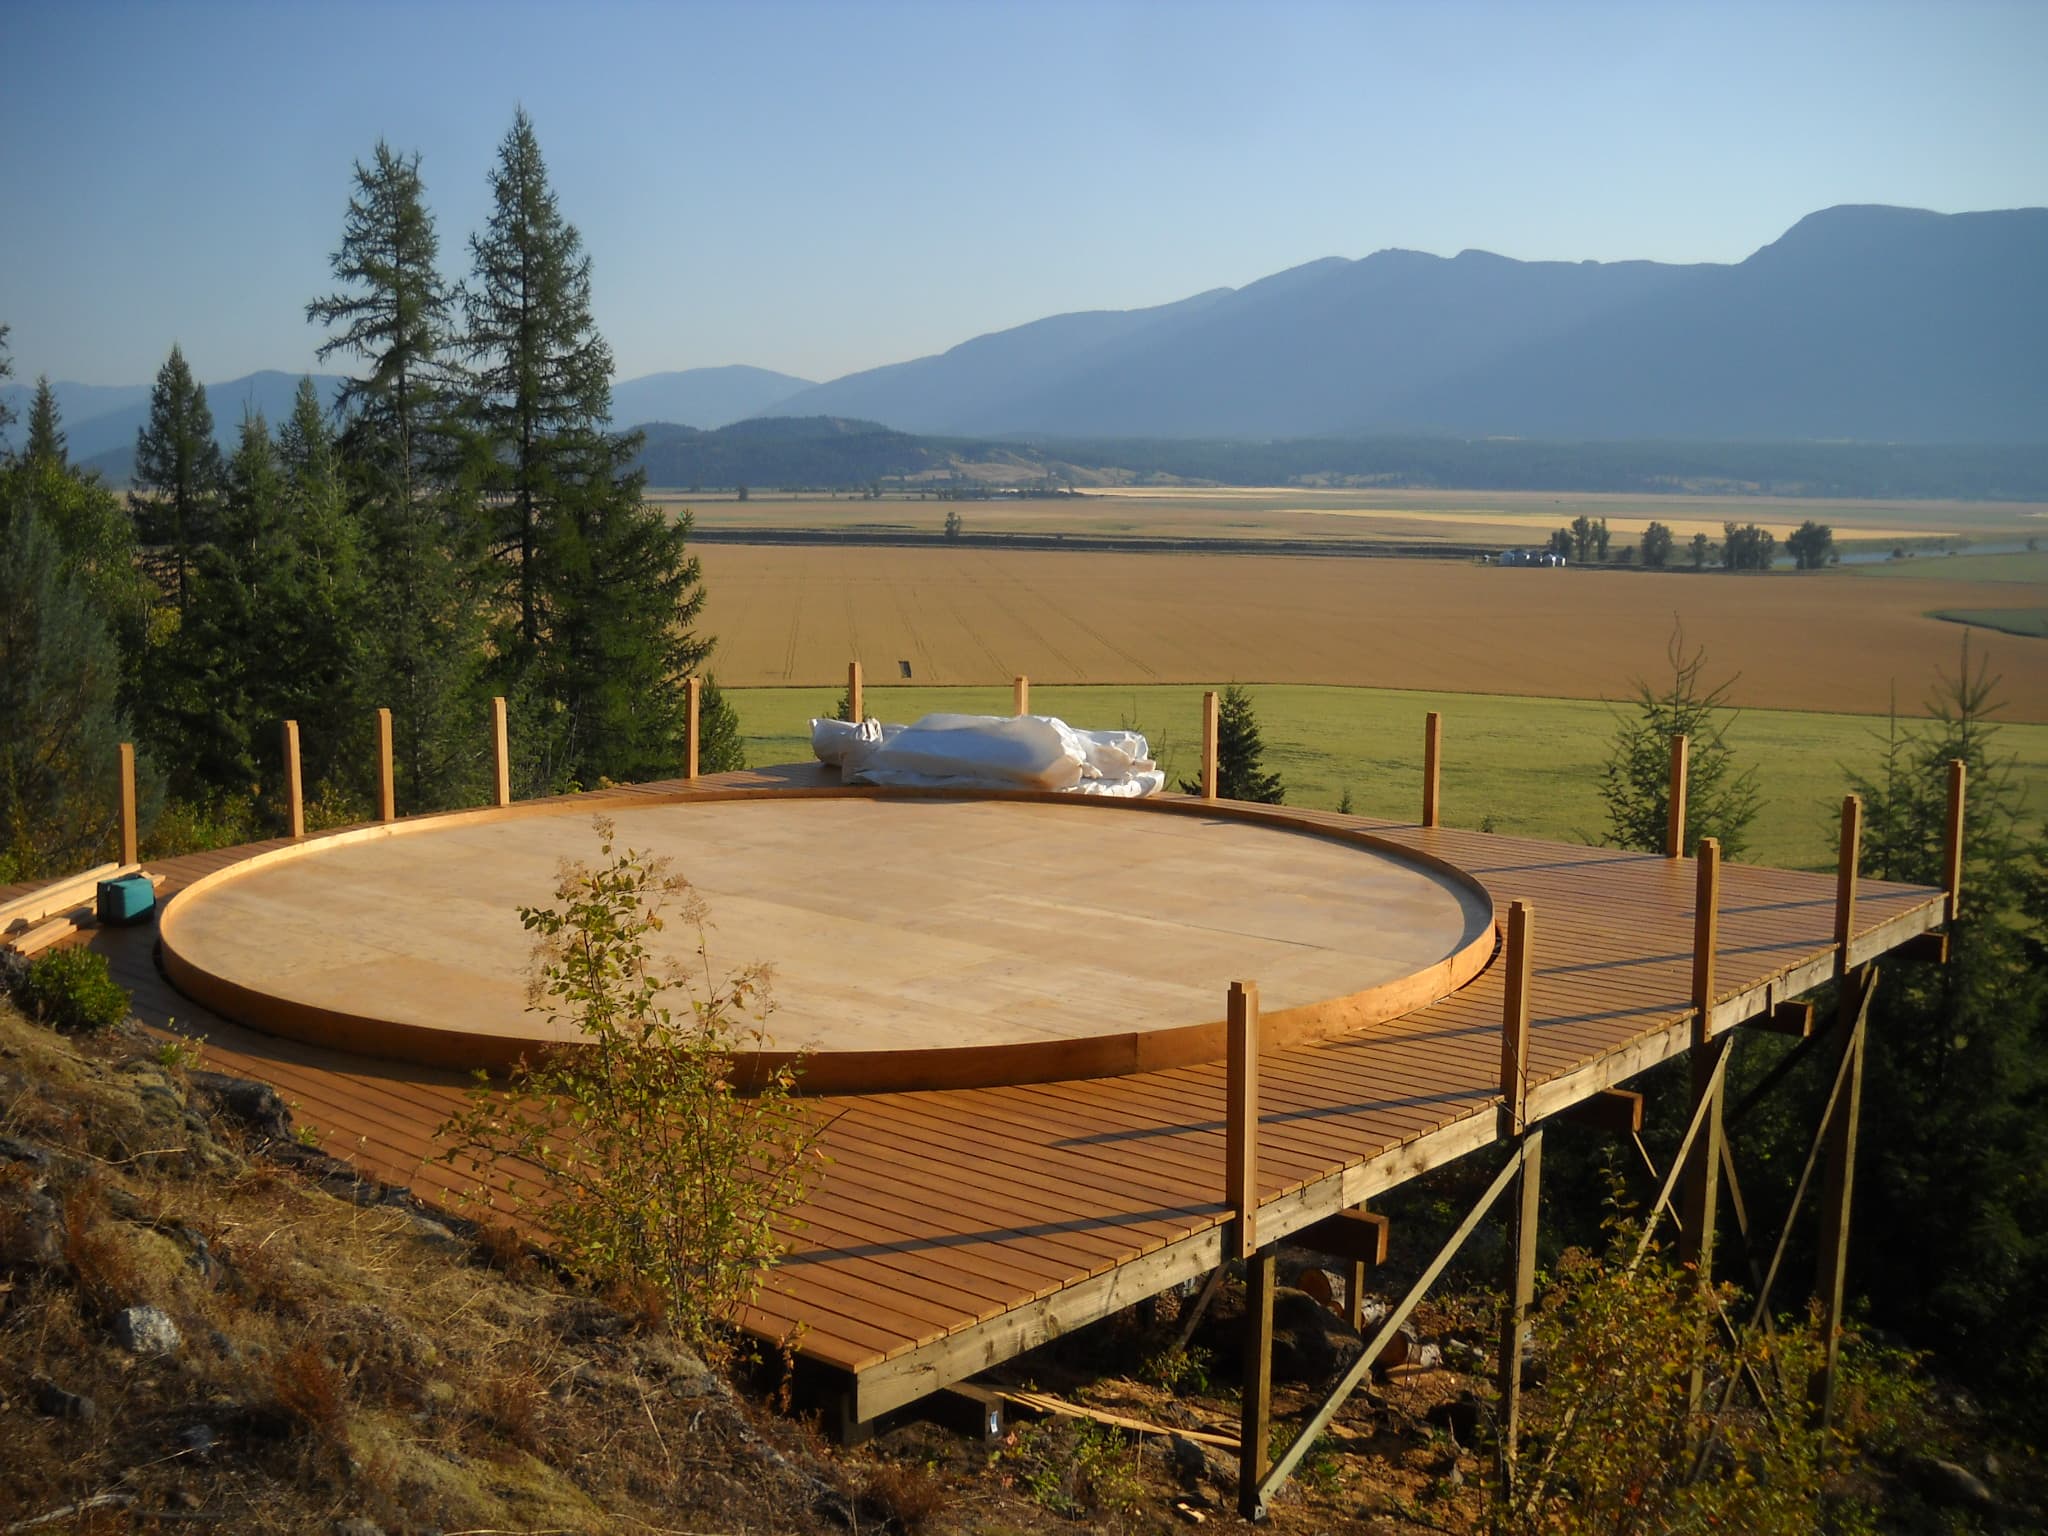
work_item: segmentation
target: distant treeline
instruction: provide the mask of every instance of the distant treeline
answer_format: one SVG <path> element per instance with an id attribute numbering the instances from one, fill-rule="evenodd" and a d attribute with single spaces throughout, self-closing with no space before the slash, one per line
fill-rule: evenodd
<path id="1" fill-rule="evenodd" d="M 2048 500 L 2048 445 L 1941 446 L 1828 443 L 1576 442 L 1428 437 L 1229 440 L 1135 439 L 1009 441 L 918 436 L 843 417 L 749 419 L 711 432 L 659 422 L 646 425 L 638 465 L 651 485 L 674 488 L 862 488 L 984 464 L 1015 465 L 1017 479 L 1084 471 L 1242 486 L 1323 483 L 1391 488 L 1702 494 L 1871 499 Z"/>

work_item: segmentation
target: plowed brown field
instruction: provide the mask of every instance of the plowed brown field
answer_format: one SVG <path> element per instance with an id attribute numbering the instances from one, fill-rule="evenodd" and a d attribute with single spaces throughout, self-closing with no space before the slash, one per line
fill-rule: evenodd
<path id="1" fill-rule="evenodd" d="M 720 639 L 713 668 L 728 686 L 833 683 L 856 656 L 876 683 L 901 680 L 903 661 L 917 684 L 989 684 L 1023 673 L 1047 683 L 1286 682 L 1609 699 L 1662 672 L 1674 621 L 1708 651 L 1713 676 L 1739 673 L 1732 701 L 1752 707 L 1884 713 L 1896 688 L 1900 708 L 1916 712 L 1940 669 L 1955 670 L 1964 628 L 1926 616 L 1932 611 L 2004 608 L 2045 595 L 2039 587 L 1982 581 L 1857 579 L 1841 570 L 1761 575 L 1493 568 L 1451 561 L 802 546 L 700 545 L 709 595 L 705 627 Z M 1972 645 L 2004 679 L 2005 719 L 2048 722 L 2048 641 L 1971 630 Z"/>

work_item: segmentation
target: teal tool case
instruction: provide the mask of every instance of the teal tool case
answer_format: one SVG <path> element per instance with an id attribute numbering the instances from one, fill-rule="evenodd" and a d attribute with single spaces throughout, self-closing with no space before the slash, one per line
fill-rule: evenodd
<path id="1" fill-rule="evenodd" d="M 100 881 L 97 888 L 97 915 L 102 925 L 122 925 L 135 923 L 148 916 L 155 907 L 155 895 L 152 883 L 145 875 L 137 873 Z"/>

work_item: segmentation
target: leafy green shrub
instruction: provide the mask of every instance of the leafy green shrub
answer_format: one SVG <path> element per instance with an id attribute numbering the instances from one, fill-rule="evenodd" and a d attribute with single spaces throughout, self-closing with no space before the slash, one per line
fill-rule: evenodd
<path id="1" fill-rule="evenodd" d="M 476 1175 L 510 1163 L 515 1191 L 479 1193 L 481 1203 L 528 1211 L 567 1263 L 601 1286 L 653 1288 L 675 1330 L 702 1349 L 720 1349 L 723 1323 L 756 1293 L 762 1272 L 781 1252 L 774 1227 L 801 1198 L 818 1155 L 816 1123 L 793 1096 L 796 1066 L 783 1064 L 744 1092 L 732 1070 L 735 1053 L 763 1042 L 767 976 L 758 966 L 714 982 L 703 939 L 704 903 L 683 879 L 640 851 L 614 852 L 612 824 L 598 817 L 603 863 L 564 867 L 554 908 L 521 908 L 522 924 L 538 936 L 533 1008 L 574 1027 L 581 1038 L 516 1069 L 503 1089 L 480 1077 L 464 1110 L 440 1129 L 454 1145 L 444 1157 Z M 700 934 L 690 969 L 667 968 L 648 948 L 648 935 L 663 928 L 667 904 Z M 674 993 L 688 999 L 680 1018 L 663 1000 Z"/>
<path id="2" fill-rule="evenodd" d="M 1058 1419 L 1018 1425 L 997 1457 L 1011 1468 L 1024 1491 L 1044 1508 L 1070 1519 L 1100 1525 L 1113 1518 L 1125 1516 L 1137 1508 L 1145 1493 L 1132 1448 L 1118 1429 L 1084 1420 Z"/>
<path id="3" fill-rule="evenodd" d="M 129 996 L 112 978 L 106 958 L 90 949 L 76 946 L 50 950 L 32 962 L 19 988 L 19 1001 L 31 1015 L 61 1030 L 84 1030 L 112 1026 L 126 1017 L 129 1010 Z"/>

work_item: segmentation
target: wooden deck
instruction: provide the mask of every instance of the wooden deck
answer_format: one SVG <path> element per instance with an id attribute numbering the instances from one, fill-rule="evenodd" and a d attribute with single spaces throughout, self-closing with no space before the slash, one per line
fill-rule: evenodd
<path id="1" fill-rule="evenodd" d="M 770 1340 L 798 1330 L 800 1355 L 844 1376 L 854 1414 L 865 1420 L 1215 1266 L 1224 1252 L 1224 1067 L 1217 1062 L 1092 1081 L 830 1098 L 829 1166 L 791 1235 L 792 1248 L 743 1324 Z M 1528 1114 L 1537 1120 L 1688 1047 L 1695 866 L 1656 856 L 1295 811 L 1336 833 L 1368 834 L 1454 864 L 1482 882 L 1501 911 L 1517 899 L 1535 912 Z M 1340 1039 L 1270 1051 L 1261 1057 L 1260 1241 L 1270 1241 L 1496 1141 L 1502 993 L 1497 963 L 1443 1002 Z M 210 1066 L 271 1081 L 332 1150 L 378 1176 L 444 1199 L 456 1182 L 449 1169 L 429 1163 L 435 1126 L 458 1104 L 465 1081 L 454 1071 L 401 1066 L 256 1034 L 213 1017 L 175 993 L 156 970 L 149 930 L 96 934 L 145 1020 L 206 1038 Z M 1744 1023 L 1943 922 L 1944 896 L 1933 889 L 1861 881 L 1848 956 L 1834 947 L 1835 877 L 1724 866 L 1714 1026 Z M 275 843 L 155 863 L 171 891 Z M 816 772 L 798 767 L 703 780 L 703 789 L 813 785 Z M 617 794 L 691 792 L 672 782 Z"/>

